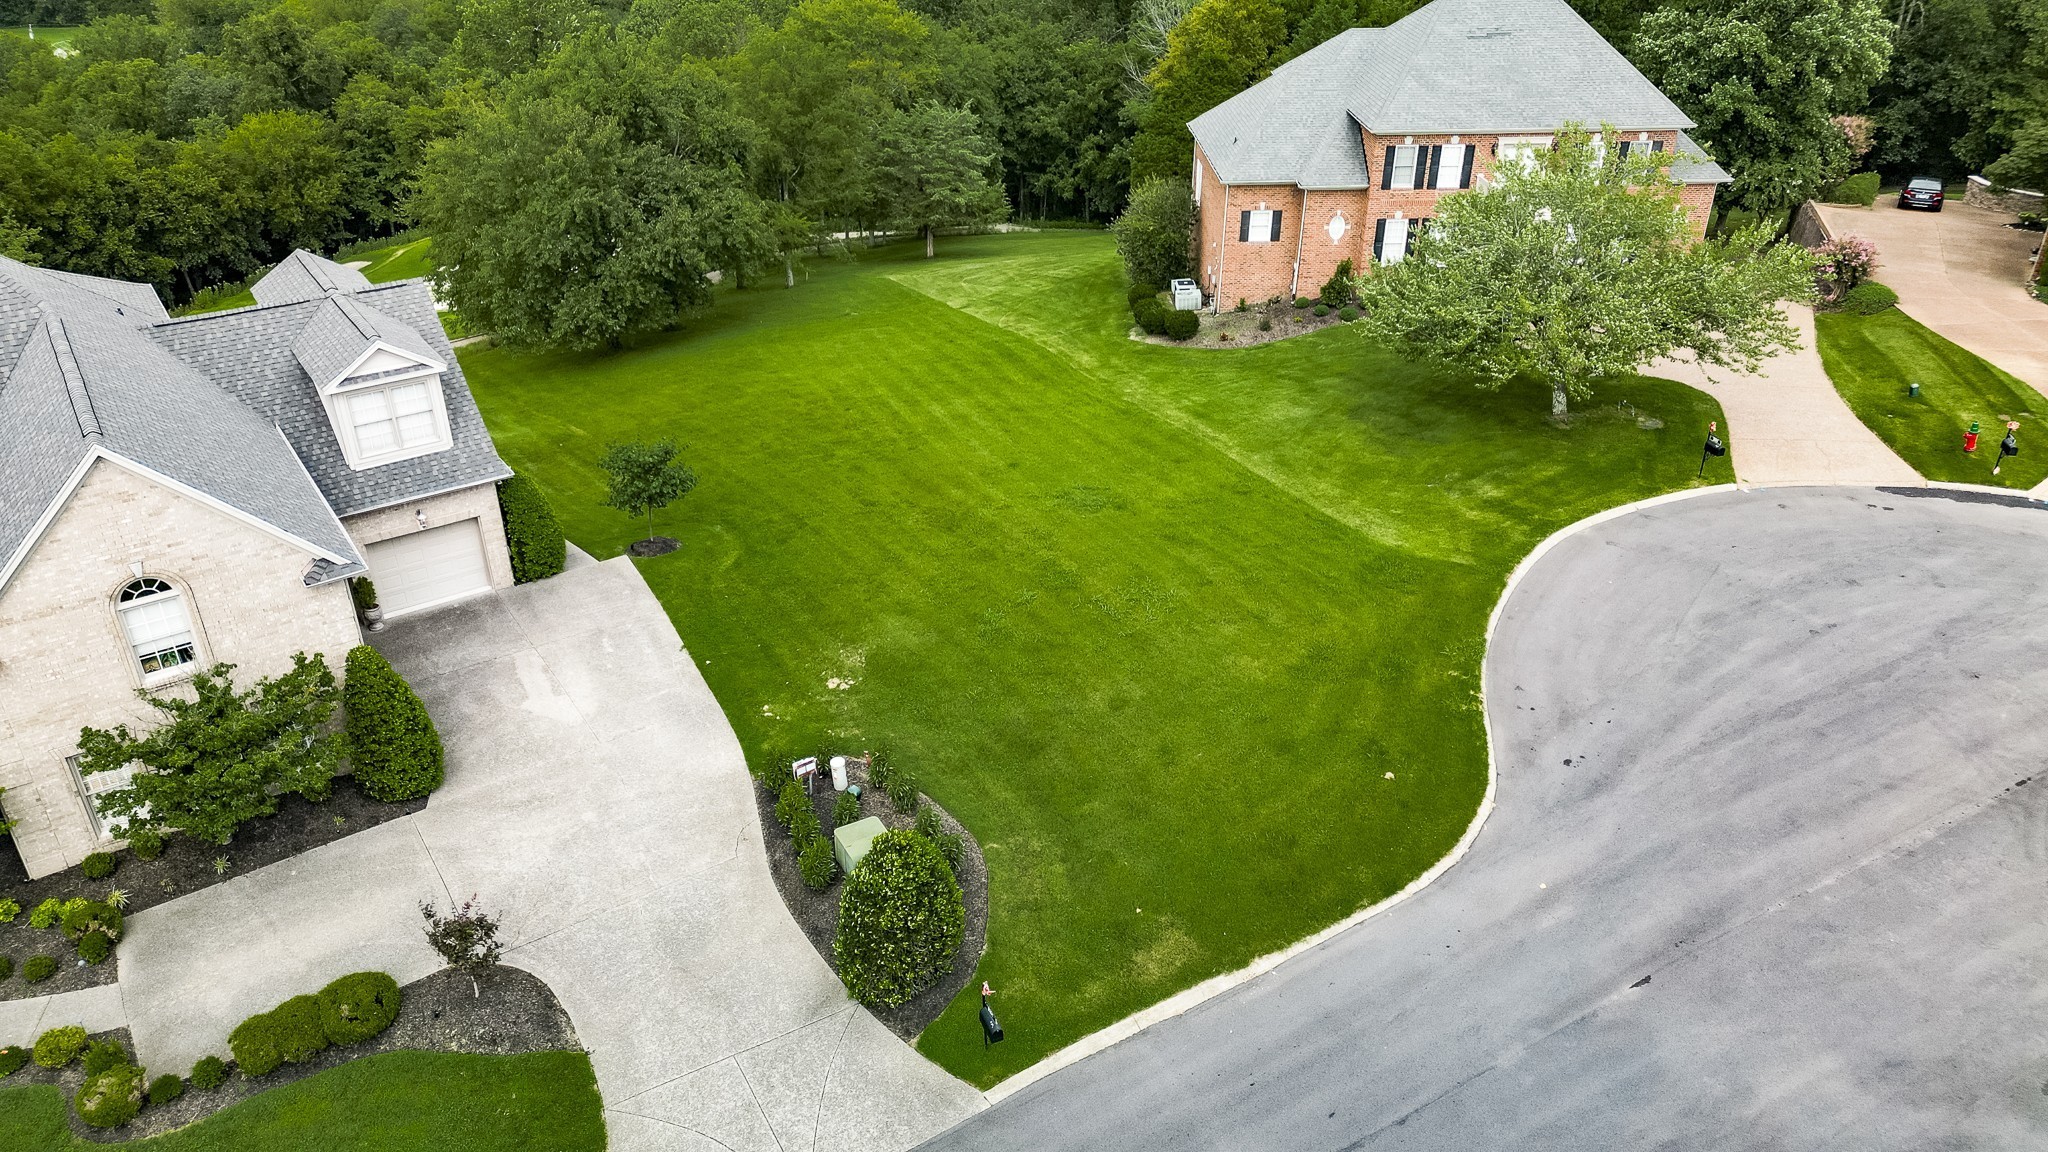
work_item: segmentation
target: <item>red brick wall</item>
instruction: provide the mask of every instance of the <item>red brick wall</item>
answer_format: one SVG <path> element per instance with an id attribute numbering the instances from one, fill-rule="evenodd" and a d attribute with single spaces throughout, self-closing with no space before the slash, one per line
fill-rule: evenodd
<path id="1" fill-rule="evenodd" d="M 1680 200 L 1692 222 L 1694 232 L 1697 237 L 1704 237 L 1709 221 L 1717 186 L 1710 184 L 1687 184 L 1681 189 Z"/>
<path id="2" fill-rule="evenodd" d="M 1301 234 L 1300 270 L 1295 296 L 1314 296 L 1334 272 L 1338 263 L 1346 258 L 1352 261 L 1354 275 L 1364 273 L 1371 247 L 1370 193 L 1365 190 L 1312 190 L 1306 193 L 1305 230 Z M 1332 219 L 1341 215 L 1345 225 L 1340 237 L 1333 238 L 1328 230 Z"/>

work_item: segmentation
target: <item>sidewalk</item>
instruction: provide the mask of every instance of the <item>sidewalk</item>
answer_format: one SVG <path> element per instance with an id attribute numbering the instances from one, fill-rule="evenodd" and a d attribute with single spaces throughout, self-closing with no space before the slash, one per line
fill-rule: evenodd
<path id="1" fill-rule="evenodd" d="M 1856 417 L 1833 386 L 1815 350 L 1813 312 L 1804 306 L 1789 306 L 1801 333 L 1801 347 L 1770 359 L 1755 376 L 1714 370 L 1711 377 L 1696 365 L 1662 360 L 1644 369 L 1644 374 L 1677 380 L 1703 390 L 1720 402 L 1727 418 L 1726 432 L 1735 474 L 1739 482 L 1761 485 L 1816 484 L 1922 485 L 1925 481 Z"/>

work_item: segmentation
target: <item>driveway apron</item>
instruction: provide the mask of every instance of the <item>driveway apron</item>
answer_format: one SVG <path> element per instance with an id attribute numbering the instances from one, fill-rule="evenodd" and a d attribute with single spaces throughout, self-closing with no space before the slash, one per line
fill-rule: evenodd
<path id="1" fill-rule="evenodd" d="M 612 1149 L 895 1149 L 909 1146 L 985 1106 L 979 1093 L 923 1060 L 853 1002 L 789 917 L 768 874 L 743 754 L 722 711 L 632 562 L 621 558 L 393 624 L 375 641 L 426 701 L 447 746 L 447 781 L 423 811 L 136 915 L 121 949 L 121 994 L 140 1058 L 152 1067 L 181 1070 L 205 1053 L 224 1053 L 226 1035 L 242 1018 L 349 971 L 378 967 L 405 983 L 440 966 L 420 933 L 418 901 L 446 904 L 472 896 L 502 917 L 506 961 L 544 979 L 566 1007 L 598 1073 Z"/>

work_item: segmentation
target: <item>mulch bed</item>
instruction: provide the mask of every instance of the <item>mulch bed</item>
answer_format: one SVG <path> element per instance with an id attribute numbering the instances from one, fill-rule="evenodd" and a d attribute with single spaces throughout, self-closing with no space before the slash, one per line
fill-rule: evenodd
<path id="1" fill-rule="evenodd" d="M 679 540 L 664 536 L 657 536 L 647 539 L 636 540 L 627 546 L 627 552 L 636 557 L 654 557 L 672 553 L 680 547 Z"/>
<path id="2" fill-rule="evenodd" d="M 93 1129 L 67 1110 L 71 1130 L 81 1138 L 106 1143 L 146 1138 L 190 1124 L 244 1099 L 368 1055 L 405 1049 L 489 1055 L 506 1055 L 581 1047 L 569 1018 L 545 983 L 527 972 L 502 965 L 478 980 L 479 996 L 468 977 L 446 969 L 403 987 L 400 1014 L 389 1030 L 366 1042 L 342 1048 L 329 1048 L 306 1063 L 284 1065 L 261 1079 L 251 1080 L 231 1071 L 226 1083 L 210 1091 L 189 1087 L 179 1099 L 161 1107 L 146 1106 L 136 1120 L 117 1129 Z M 72 1097 L 86 1079 L 79 1061 L 56 1071 L 31 1063 L 0 1082 L 0 1088 L 52 1083 Z M 94 1035 L 94 1039 L 116 1039 L 133 1054 L 133 1044 L 126 1028 Z M 171 1071 L 188 1076 L 191 1069 L 151 1069 L 151 1077 Z"/>
<path id="3" fill-rule="evenodd" d="M 1130 338 L 1161 346 L 1221 349 L 1248 347 L 1315 331 L 1342 323 L 1335 309 L 1323 317 L 1316 317 L 1312 309 L 1296 309 L 1286 301 L 1250 305 L 1244 313 L 1227 310 L 1214 315 L 1204 310 L 1197 313 L 1201 326 L 1197 334 L 1184 341 L 1177 341 L 1165 336 L 1150 336 L 1135 326 L 1130 329 Z M 1257 327 L 1262 319 L 1269 321 L 1270 329 L 1262 331 Z"/>
<path id="4" fill-rule="evenodd" d="M 958 875 L 966 911 L 963 943 L 952 968 L 943 980 L 898 1008 L 869 1007 L 875 1017 L 905 1041 L 913 1038 L 937 1017 L 972 978 L 985 948 L 988 906 L 987 873 L 979 843 L 970 832 L 926 795 L 922 802 L 937 811 L 944 831 L 962 836 L 966 851 Z M 754 787 L 771 874 L 790 913 L 823 960 L 837 971 L 833 948 L 843 876 L 821 892 L 810 889 L 799 873 L 793 839 L 774 817 L 775 794 Z M 860 817 L 877 816 L 890 830 L 909 829 L 915 816 L 898 812 L 855 761 L 849 767 L 849 782 L 861 785 Z M 821 824 L 829 830 L 836 796 L 822 763 L 812 799 Z"/>
<path id="5" fill-rule="evenodd" d="M 0 896 L 18 901 L 22 909 L 13 922 L 0 925 L 0 954 L 14 959 L 14 975 L 0 982 L 0 1000 L 21 999 L 116 982 L 119 946 L 113 960 L 92 967 L 79 964 L 74 946 L 54 927 L 41 931 L 30 926 L 29 915 L 44 899 L 84 896 L 102 900 L 114 888 L 127 893 L 126 916 L 425 808 L 427 798 L 387 804 L 365 795 L 349 777 L 338 777 L 327 801 L 315 804 L 295 795 L 281 796 L 277 813 L 245 823 L 227 846 L 212 845 L 174 834 L 157 860 L 141 861 L 126 849 L 116 853 L 117 871 L 103 880 L 89 880 L 75 867 L 34 880 L 28 879 L 16 851 L 0 849 Z M 59 960 L 58 972 L 46 981 L 31 985 L 20 977 L 21 963 L 40 953 Z M 214 859 L 225 855 L 230 865 L 226 873 L 215 873 Z"/>

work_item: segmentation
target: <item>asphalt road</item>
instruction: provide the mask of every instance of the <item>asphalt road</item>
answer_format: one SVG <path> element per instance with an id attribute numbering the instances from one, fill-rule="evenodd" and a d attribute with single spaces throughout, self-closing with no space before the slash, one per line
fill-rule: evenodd
<path id="1" fill-rule="evenodd" d="M 1498 769 L 1497 806 L 1466 858 L 1423 893 L 1258 979 L 1044 1080 L 926 1145 L 933 1149 L 1439 1149 L 1904 1150 L 2048 1148 L 2048 511 L 1863 488 L 1721 493 L 1641 511 L 1579 532 L 1541 559 L 1510 598 L 1487 660 Z"/>

